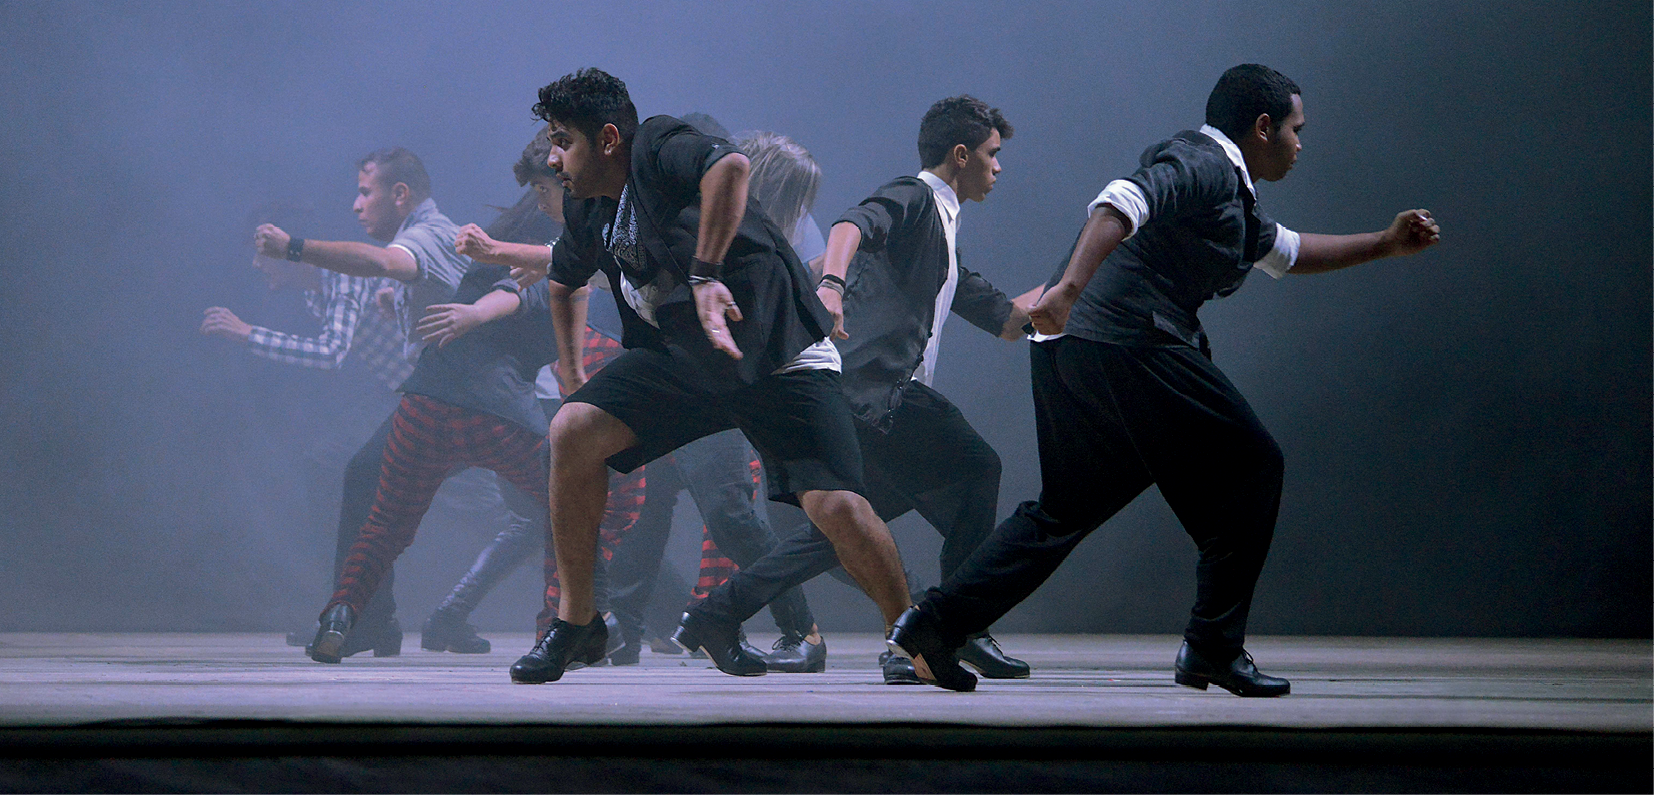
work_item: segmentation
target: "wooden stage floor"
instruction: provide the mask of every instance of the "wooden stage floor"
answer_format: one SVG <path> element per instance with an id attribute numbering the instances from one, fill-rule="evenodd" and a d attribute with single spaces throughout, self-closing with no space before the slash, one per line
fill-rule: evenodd
<path id="1" fill-rule="evenodd" d="M 1649 641 L 1256 637 L 1248 645 L 1263 671 L 1292 679 L 1293 694 L 1279 699 L 1246 699 L 1176 686 L 1169 670 L 1179 641 L 1173 636 L 1012 635 L 999 638 L 1004 649 L 1034 666 L 1030 680 L 983 682 L 972 695 L 881 683 L 876 658 L 882 643 L 873 635 L 830 635 L 827 673 L 726 677 L 703 660 L 644 652 L 640 666 L 580 669 L 547 686 L 513 686 L 505 670 L 532 643 L 529 634 L 488 633 L 496 650 L 483 656 L 424 652 L 411 632 L 399 657 L 357 656 L 337 666 L 314 663 L 274 634 L 9 634 L 0 641 L 0 790 L 192 790 L 731 790 L 859 791 L 900 790 L 1268 790 L 1649 791 L 1654 785 L 1654 664 Z"/>

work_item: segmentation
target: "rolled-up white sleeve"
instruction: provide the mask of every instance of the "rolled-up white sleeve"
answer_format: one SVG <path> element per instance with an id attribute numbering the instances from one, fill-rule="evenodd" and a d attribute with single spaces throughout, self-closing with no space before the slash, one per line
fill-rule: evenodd
<path id="1" fill-rule="evenodd" d="M 1123 214 L 1132 223 L 1125 239 L 1130 238 L 1148 220 L 1149 212 L 1146 198 L 1138 185 L 1128 180 L 1116 179 L 1108 184 L 1087 207 L 1087 217 L 1098 207 L 1105 204 L 1112 206 Z"/>
<path id="2" fill-rule="evenodd" d="M 1268 254 L 1256 262 L 1255 266 L 1277 279 L 1283 278 L 1295 264 L 1299 253 L 1300 235 L 1278 223 L 1273 246 Z"/>

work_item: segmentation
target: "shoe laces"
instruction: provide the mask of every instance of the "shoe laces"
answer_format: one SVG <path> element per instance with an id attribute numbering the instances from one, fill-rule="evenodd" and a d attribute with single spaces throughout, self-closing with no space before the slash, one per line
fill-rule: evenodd
<path id="1" fill-rule="evenodd" d="M 787 650 L 791 651 L 801 648 L 804 638 L 792 635 L 782 635 L 772 646 L 772 651 Z"/>

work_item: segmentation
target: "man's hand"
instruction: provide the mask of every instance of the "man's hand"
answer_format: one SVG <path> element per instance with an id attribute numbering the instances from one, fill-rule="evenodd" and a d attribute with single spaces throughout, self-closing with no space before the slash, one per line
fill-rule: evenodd
<path id="1" fill-rule="evenodd" d="M 530 286 L 542 280 L 547 278 L 549 266 L 543 267 L 525 266 L 513 266 L 510 270 L 510 275 L 518 284 L 521 288 L 526 289 Z"/>
<path id="2" fill-rule="evenodd" d="M 1440 228 L 1427 209 L 1414 209 L 1399 213 L 1383 234 L 1383 246 L 1386 256 L 1403 256 L 1417 253 L 1440 241 Z"/>
<path id="3" fill-rule="evenodd" d="M 1041 284 L 1022 294 L 1011 299 L 1012 310 L 1003 327 L 999 336 L 1003 339 L 1013 341 L 1023 339 L 1026 333 L 1025 327 L 1031 323 L 1031 309 L 1044 293 L 1045 287 Z"/>
<path id="4" fill-rule="evenodd" d="M 829 335 L 830 339 L 848 339 L 849 335 L 844 328 L 844 318 L 842 305 L 843 299 L 838 290 L 822 285 L 817 289 L 817 296 L 833 318 L 833 327 Z"/>
<path id="5" fill-rule="evenodd" d="M 1036 331 L 1042 334 L 1051 335 L 1063 333 L 1070 311 L 1080 292 L 1079 287 L 1059 281 L 1059 284 L 1046 291 L 1029 311 L 1030 320 Z"/>
<path id="6" fill-rule="evenodd" d="M 374 300 L 378 310 L 385 319 L 396 320 L 396 288 L 388 286 L 379 289 L 375 292 Z"/>
<path id="7" fill-rule="evenodd" d="M 477 225 L 473 223 L 462 226 L 458 231 L 455 242 L 456 252 L 475 261 L 487 264 L 506 264 L 498 261 L 499 251 L 499 244 Z"/>
<path id="8" fill-rule="evenodd" d="M 254 243 L 258 253 L 268 257 L 280 260 L 285 260 L 287 256 L 287 248 L 291 239 L 290 235 L 278 227 L 272 224 L 262 224 L 255 230 Z"/>
<path id="9" fill-rule="evenodd" d="M 437 344 L 439 348 L 464 335 L 487 320 L 481 309 L 472 304 L 452 303 L 430 305 L 427 309 L 427 314 L 417 323 L 416 330 L 423 342 Z"/>
<path id="10" fill-rule="evenodd" d="M 252 327 L 238 318 L 232 311 L 222 307 L 210 307 L 204 311 L 204 319 L 199 331 L 204 335 L 221 337 L 235 342 L 245 342 L 249 337 Z"/>
<path id="11" fill-rule="evenodd" d="M 743 316 L 727 287 L 718 280 L 691 286 L 700 322 L 713 347 L 724 352 L 737 360 L 743 358 L 743 354 L 735 344 L 727 325 L 729 321 L 740 322 Z"/>

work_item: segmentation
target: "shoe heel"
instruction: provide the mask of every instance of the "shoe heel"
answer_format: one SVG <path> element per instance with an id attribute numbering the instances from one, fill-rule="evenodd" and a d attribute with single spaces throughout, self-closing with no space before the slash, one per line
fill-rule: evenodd
<path id="1" fill-rule="evenodd" d="M 702 644 L 687 628 L 680 626 L 669 638 L 672 644 L 686 654 L 692 654 L 698 650 Z"/>
<path id="2" fill-rule="evenodd" d="M 381 657 L 394 657 L 400 655 L 403 637 L 399 634 L 389 638 L 383 639 L 373 647 L 372 656 L 376 658 Z"/>
<path id="3" fill-rule="evenodd" d="M 1193 674 L 1177 671 L 1174 676 L 1175 682 L 1180 685 L 1186 686 L 1203 691 L 1208 688 L 1208 680 Z"/>
<path id="4" fill-rule="evenodd" d="M 887 639 L 886 644 L 889 651 L 895 656 L 912 661 L 914 656 L 895 641 Z"/>
<path id="5" fill-rule="evenodd" d="M 311 659 L 317 662 L 332 664 L 338 664 L 343 660 L 340 652 L 343 648 L 345 641 L 345 635 L 340 632 L 319 632 L 314 642 L 307 650 Z"/>

